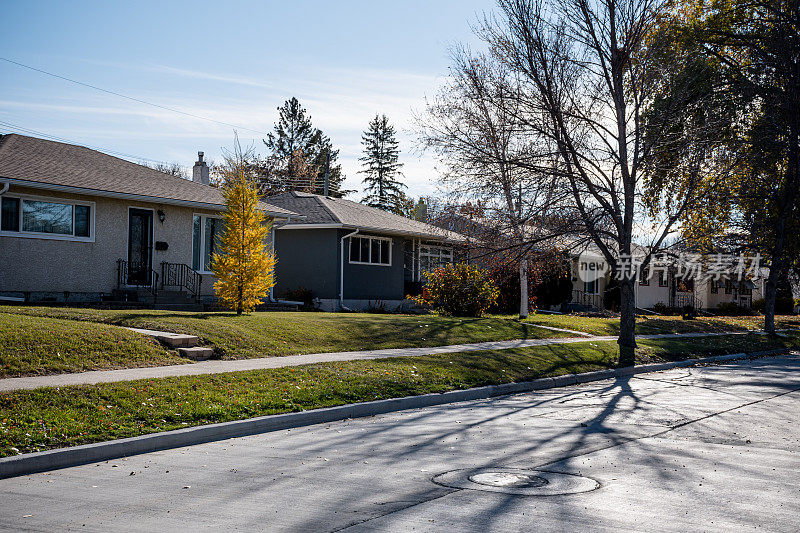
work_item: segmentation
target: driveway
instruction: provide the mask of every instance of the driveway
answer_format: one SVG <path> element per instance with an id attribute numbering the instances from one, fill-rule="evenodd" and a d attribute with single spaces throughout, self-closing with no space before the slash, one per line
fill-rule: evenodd
<path id="1" fill-rule="evenodd" d="M 0 528 L 15 530 L 149 531 L 156 530 L 443 531 L 623 530 L 642 531 L 798 531 L 800 524 L 800 356 L 794 355 L 683 369 L 493 399 L 460 403 L 229 440 L 0 481 Z"/>

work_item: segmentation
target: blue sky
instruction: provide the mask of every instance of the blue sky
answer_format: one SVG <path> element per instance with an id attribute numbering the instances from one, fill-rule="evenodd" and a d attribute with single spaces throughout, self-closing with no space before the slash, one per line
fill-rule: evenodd
<path id="1" fill-rule="evenodd" d="M 399 130 L 406 182 L 412 195 L 431 194 L 436 188 L 435 160 L 413 152 L 412 113 L 424 109 L 424 97 L 433 95 L 448 73 L 450 47 L 457 42 L 475 43 L 470 27 L 481 13 L 492 8 L 491 0 L 368 1 L 222 2 L 48 2 L 34 0 L 6 2 L 0 22 L 0 56 L 142 100 L 240 126 L 240 141 L 265 153 L 261 140 L 277 118 L 277 106 L 296 95 L 309 111 L 315 125 L 325 131 L 340 150 L 348 188 L 360 189 L 359 161 L 361 133 L 375 113 L 386 113 Z M 191 165 L 199 149 L 215 160 L 233 143 L 233 128 L 126 100 L 0 61 L 0 121 L 77 142 L 146 159 Z M 0 125 L 0 132 L 10 132 L 16 128 Z"/>

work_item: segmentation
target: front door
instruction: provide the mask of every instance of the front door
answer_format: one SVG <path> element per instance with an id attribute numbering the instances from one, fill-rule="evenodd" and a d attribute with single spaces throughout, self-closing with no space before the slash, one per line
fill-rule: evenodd
<path id="1" fill-rule="evenodd" d="M 137 209 L 129 209 L 128 255 L 128 275 L 127 284 L 132 285 L 150 285 L 151 281 L 152 257 L 153 217 L 153 212 L 149 210 Z"/>

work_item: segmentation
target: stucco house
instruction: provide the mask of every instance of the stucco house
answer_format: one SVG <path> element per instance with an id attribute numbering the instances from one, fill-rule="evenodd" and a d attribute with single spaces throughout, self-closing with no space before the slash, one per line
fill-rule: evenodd
<path id="1" fill-rule="evenodd" d="M 278 224 L 275 234 L 275 247 L 278 259 L 276 270 L 277 283 L 274 292 L 280 298 L 300 289 L 309 290 L 321 309 L 326 310 L 383 308 L 393 311 L 408 304 L 406 295 L 419 293 L 425 271 L 454 261 L 455 247 L 465 239 L 459 234 L 348 200 L 301 192 L 292 191 L 267 198 L 270 204 L 305 216 Z"/>
<path id="2" fill-rule="evenodd" d="M 209 271 L 210 259 L 225 207 L 221 191 L 209 185 L 209 169 L 200 152 L 190 181 L 84 147 L 14 134 L 0 136 L 0 188 L 2 222 L 0 226 L 0 299 L 8 301 L 93 302 L 108 300 L 169 304 L 187 303 L 212 297 L 214 277 Z M 277 221 L 286 221 L 295 213 L 263 202 L 261 207 L 267 216 Z"/>

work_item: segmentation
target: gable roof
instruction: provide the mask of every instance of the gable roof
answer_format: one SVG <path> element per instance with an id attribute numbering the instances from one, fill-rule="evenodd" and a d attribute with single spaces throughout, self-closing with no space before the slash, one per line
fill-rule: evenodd
<path id="1" fill-rule="evenodd" d="M 161 203 L 191 206 L 215 210 L 224 210 L 224 199 L 219 189 L 162 172 L 90 149 L 85 147 L 15 134 L 0 135 L 0 180 L 24 186 L 92 195 L 131 199 Z M 268 214 L 279 217 L 296 216 L 291 211 L 262 202 L 262 209 Z"/>
<path id="2" fill-rule="evenodd" d="M 304 229 L 304 227 L 339 227 L 349 229 L 355 229 L 393 235 L 403 235 L 450 242 L 463 242 L 465 238 L 457 233 L 348 200 L 301 192 L 291 191 L 267 198 L 271 204 L 294 211 L 306 217 L 301 220 L 293 220 L 279 228 L 286 229 Z"/>

